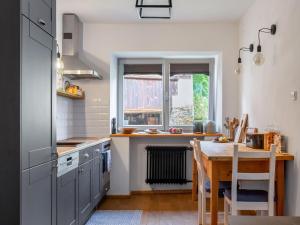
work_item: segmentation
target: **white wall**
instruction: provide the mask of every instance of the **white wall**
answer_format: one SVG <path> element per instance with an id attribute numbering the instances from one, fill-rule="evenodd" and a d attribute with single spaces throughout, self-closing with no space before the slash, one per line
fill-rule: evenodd
<path id="1" fill-rule="evenodd" d="M 263 52 L 266 58 L 265 64 L 259 67 L 252 64 L 252 59 L 253 55 L 247 54 L 243 54 L 243 71 L 240 77 L 239 85 L 240 89 L 239 91 L 240 95 L 239 104 L 240 113 L 249 113 L 250 126 L 263 129 L 272 124 L 279 128 L 288 138 L 288 152 L 295 154 L 295 161 L 288 163 L 286 175 L 287 179 L 286 194 L 286 212 L 290 215 L 300 215 L 300 156 L 299 152 L 300 122 L 300 101 L 291 101 L 290 92 L 294 90 L 300 91 L 300 65 L 299 61 L 300 57 L 300 0 L 257 0 L 241 20 L 239 27 L 240 46 L 247 46 L 254 41 L 257 45 L 257 29 L 264 27 L 268 27 L 275 22 L 278 26 L 278 33 L 274 36 L 266 34 L 262 34 L 262 44 Z"/>
<path id="2" fill-rule="evenodd" d="M 221 54 L 223 58 L 222 65 L 223 80 L 222 91 L 221 89 L 223 99 L 222 116 L 237 116 L 238 108 L 236 98 L 238 93 L 237 78 L 233 73 L 236 60 L 238 37 L 237 23 L 214 23 L 192 24 L 144 24 L 84 24 L 83 33 L 83 51 L 81 54 L 85 60 L 95 65 L 104 78 L 101 82 L 97 83 L 98 91 L 95 92 L 95 88 L 90 88 L 93 90 L 86 89 L 87 95 L 91 95 L 94 97 L 89 101 L 95 101 L 101 99 L 101 106 L 105 109 L 98 113 L 109 114 L 110 78 L 111 68 L 110 66 L 112 62 L 114 53 L 127 52 L 135 51 L 136 52 L 155 51 L 159 52 L 163 51 L 188 52 L 217 52 Z M 62 12 L 58 7 L 57 18 L 57 39 L 60 46 L 62 37 Z M 109 133 L 109 119 L 106 119 L 107 124 L 99 135 L 101 135 L 105 132 Z"/>
<path id="3" fill-rule="evenodd" d="M 236 98 L 238 91 L 237 82 L 237 78 L 233 73 L 236 60 L 238 38 L 237 31 L 237 24 L 233 23 L 210 23 L 206 24 L 84 24 L 83 45 L 85 56 L 99 67 L 105 79 L 101 83 L 99 87 L 99 95 L 102 99 L 109 98 L 109 89 L 103 87 L 110 84 L 108 82 L 110 71 L 110 66 L 114 53 L 127 52 L 150 52 L 174 51 L 179 52 L 218 52 L 222 54 L 223 58 L 223 105 L 223 116 L 237 116 L 238 108 Z"/>

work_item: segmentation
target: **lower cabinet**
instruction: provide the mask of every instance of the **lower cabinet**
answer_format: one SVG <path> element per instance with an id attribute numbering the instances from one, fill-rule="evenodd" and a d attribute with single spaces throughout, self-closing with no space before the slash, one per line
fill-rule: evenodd
<path id="1" fill-rule="evenodd" d="M 84 225 L 87 221 L 93 210 L 98 204 L 101 201 L 103 192 L 102 187 L 102 157 L 98 148 L 93 149 L 94 153 L 89 150 L 88 154 L 91 160 L 87 161 L 82 160 L 79 166 L 75 169 L 57 178 L 57 218 L 56 216 L 57 225 Z M 84 150 L 79 154 L 86 154 L 88 150 Z M 47 225 L 49 224 L 39 223 L 43 225 Z"/>
<path id="2" fill-rule="evenodd" d="M 38 166 L 33 167 L 22 172 L 22 198 L 21 202 L 22 206 L 22 210 L 21 225 L 55 225 L 56 217 L 55 213 L 56 201 L 56 161 L 52 161 Z"/>
<path id="3" fill-rule="evenodd" d="M 57 178 L 57 225 L 77 225 L 78 223 L 78 169 L 75 169 Z"/>
<path id="4" fill-rule="evenodd" d="M 93 160 L 90 161 L 79 166 L 78 171 L 78 178 L 79 186 L 78 184 L 79 190 L 78 196 L 79 206 L 79 225 L 81 225 L 85 223 L 93 209 L 93 204 L 92 206 L 93 201 L 92 192 L 92 187 L 93 175 L 92 171 L 93 165 Z"/>

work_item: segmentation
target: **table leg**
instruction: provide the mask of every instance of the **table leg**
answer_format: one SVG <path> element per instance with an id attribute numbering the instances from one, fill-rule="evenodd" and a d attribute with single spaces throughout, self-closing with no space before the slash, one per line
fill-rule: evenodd
<path id="1" fill-rule="evenodd" d="M 192 200 L 195 201 L 197 200 L 197 193 L 198 179 L 198 175 L 196 161 L 193 157 L 192 168 Z"/>
<path id="2" fill-rule="evenodd" d="M 277 161 L 276 164 L 276 192 L 277 196 L 276 209 L 276 215 L 279 216 L 283 216 L 284 214 L 284 201 L 285 193 L 284 174 L 284 161 Z"/>
<path id="3" fill-rule="evenodd" d="M 210 202 L 211 220 L 211 225 L 217 225 L 218 223 L 218 201 L 219 183 L 217 170 L 215 162 L 212 162 L 210 168 L 210 177 L 211 193 Z"/>

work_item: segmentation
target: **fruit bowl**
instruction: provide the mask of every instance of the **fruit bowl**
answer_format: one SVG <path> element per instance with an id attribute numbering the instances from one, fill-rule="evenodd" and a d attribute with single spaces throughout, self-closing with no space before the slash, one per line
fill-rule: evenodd
<path id="1" fill-rule="evenodd" d="M 131 128 L 127 127 L 125 128 L 120 128 L 121 133 L 126 134 L 132 134 L 135 130 L 136 132 L 136 128 Z"/>
<path id="2" fill-rule="evenodd" d="M 228 143 L 229 141 L 227 137 L 223 136 L 222 137 L 218 137 L 214 139 L 214 142 L 219 143 Z"/>

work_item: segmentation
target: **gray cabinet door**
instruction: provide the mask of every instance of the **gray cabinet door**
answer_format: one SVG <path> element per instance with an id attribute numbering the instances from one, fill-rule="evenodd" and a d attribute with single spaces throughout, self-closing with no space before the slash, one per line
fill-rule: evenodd
<path id="1" fill-rule="evenodd" d="M 75 169 L 62 176 L 57 179 L 57 225 L 77 225 L 78 223 L 78 169 Z"/>
<path id="2" fill-rule="evenodd" d="M 53 11 L 55 11 L 55 0 L 21 0 L 22 4 L 21 13 L 27 17 L 34 23 L 42 29 L 53 36 L 54 36 L 53 24 L 52 23 L 56 21 L 54 20 L 53 22 Z"/>
<path id="3" fill-rule="evenodd" d="M 92 190 L 93 198 L 93 207 L 96 207 L 100 201 L 102 196 L 101 197 L 102 193 L 101 186 L 102 186 L 101 181 L 102 180 L 101 178 L 102 172 L 101 174 L 102 168 L 102 158 L 100 158 L 100 153 L 95 157 L 93 161 L 93 186 Z"/>
<path id="4" fill-rule="evenodd" d="M 56 170 L 54 166 L 56 165 L 56 161 L 52 161 L 26 170 L 22 172 L 22 197 L 21 202 L 22 206 L 21 225 L 55 225 L 56 191 Z"/>
<path id="5" fill-rule="evenodd" d="M 55 54 L 54 41 L 52 37 L 30 21 L 26 17 L 22 17 L 22 53 L 21 90 L 21 138 L 22 160 L 22 169 L 26 169 L 49 161 L 54 160 L 55 146 L 52 129 L 52 105 L 53 97 L 52 93 L 53 65 L 53 54 Z"/>
<path id="6" fill-rule="evenodd" d="M 93 209 L 92 204 L 92 172 L 93 162 L 92 160 L 82 165 L 78 168 L 79 177 L 78 178 L 79 186 L 78 184 L 79 190 L 79 198 L 78 196 L 79 202 L 79 225 L 81 225 L 85 223 L 88 218 L 89 215 Z"/>

